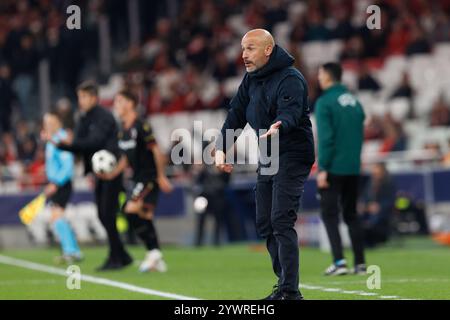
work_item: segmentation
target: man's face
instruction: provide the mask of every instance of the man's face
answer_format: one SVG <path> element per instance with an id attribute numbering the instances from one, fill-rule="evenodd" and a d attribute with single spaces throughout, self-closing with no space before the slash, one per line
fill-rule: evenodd
<path id="1" fill-rule="evenodd" d="M 95 95 L 91 95 L 91 94 L 85 91 L 80 90 L 80 91 L 77 92 L 78 99 L 78 103 L 80 108 L 83 112 L 85 112 L 89 110 L 94 106 L 97 104 L 97 98 Z"/>
<path id="2" fill-rule="evenodd" d="M 319 84 L 322 90 L 327 88 L 328 84 L 329 84 L 331 79 L 330 78 L 329 74 L 321 67 L 318 72 L 318 78 Z"/>
<path id="3" fill-rule="evenodd" d="M 272 52 L 273 47 L 264 43 L 264 41 L 255 36 L 244 36 L 241 43 L 242 51 L 242 59 L 243 57 L 245 67 L 247 72 L 253 72 L 259 69 L 265 65 L 268 61 Z"/>
<path id="4" fill-rule="evenodd" d="M 123 119 L 126 114 L 130 111 L 130 104 L 131 104 L 126 98 L 119 94 L 115 96 L 114 103 L 114 111 L 117 116 L 121 119 Z"/>

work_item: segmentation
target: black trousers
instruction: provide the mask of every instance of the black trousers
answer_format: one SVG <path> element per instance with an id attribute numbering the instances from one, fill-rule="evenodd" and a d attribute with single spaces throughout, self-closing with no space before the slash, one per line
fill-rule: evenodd
<path id="1" fill-rule="evenodd" d="M 259 235 L 266 239 L 266 243 L 272 262 L 273 271 L 278 278 L 278 285 L 281 292 L 292 293 L 298 292 L 299 280 L 299 252 L 298 237 L 294 227 L 296 221 L 305 182 L 309 174 L 311 166 L 302 164 L 294 159 L 283 159 L 280 160 L 280 167 L 277 174 L 270 177 L 262 176 L 258 174 L 258 178 L 255 190 L 256 204 L 256 228 Z"/>
<path id="2" fill-rule="evenodd" d="M 196 238 L 195 242 L 197 246 L 203 245 L 204 240 L 205 226 L 206 220 L 209 215 L 214 221 L 214 225 L 213 242 L 216 246 L 220 245 L 220 240 L 222 225 L 222 221 L 225 214 L 225 210 L 226 204 L 224 194 L 224 189 L 219 192 L 214 194 L 209 195 L 205 195 L 208 201 L 208 205 L 205 212 L 197 216 L 197 221 Z"/>
<path id="3" fill-rule="evenodd" d="M 359 182 L 359 175 L 336 175 L 328 173 L 329 188 L 319 190 L 321 198 L 320 202 L 322 217 L 328 236 L 330 242 L 333 258 L 333 262 L 344 259 L 342 243 L 338 227 L 340 219 L 340 211 L 342 211 L 343 220 L 347 225 L 354 255 L 354 264 L 360 264 L 365 263 L 364 250 L 364 237 L 362 227 L 357 215 L 357 205 Z"/>
<path id="4" fill-rule="evenodd" d="M 120 263 L 127 261 L 130 258 L 123 245 L 116 226 L 116 217 L 119 210 L 119 206 L 118 197 L 121 190 L 121 175 L 115 179 L 110 181 L 107 181 L 96 179 L 95 194 L 95 198 L 97 206 L 99 218 L 106 231 L 108 239 L 109 251 L 108 261 Z"/>

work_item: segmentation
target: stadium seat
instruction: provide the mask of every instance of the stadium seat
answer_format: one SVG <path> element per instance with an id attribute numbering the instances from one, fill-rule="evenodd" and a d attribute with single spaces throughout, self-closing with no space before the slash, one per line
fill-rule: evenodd
<path id="1" fill-rule="evenodd" d="M 375 77 L 379 80 L 382 87 L 389 88 L 392 90 L 400 83 L 403 74 L 407 69 L 407 59 L 403 56 L 391 56 L 386 59 L 383 68 L 378 71 L 374 73 Z"/>
<path id="2" fill-rule="evenodd" d="M 237 91 L 242 80 L 242 76 L 237 76 L 235 77 L 226 79 L 224 82 L 223 87 L 224 92 L 225 96 L 230 98 L 234 96 Z"/>
<path id="3" fill-rule="evenodd" d="M 415 116 L 422 117 L 428 117 L 434 104 L 438 99 L 441 92 L 438 88 L 430 88 L 425 89 L 418 92 L 414 99 L 413 108 Z"/>
<path id="4" fill-rule="evenodd" d="M 307 11 L 307 4 L 303 2 L 297 1 L 296 1 L 289 3 L 287 13 L 288 11 L 288 19 L 291 24 L 296 22 L 299 17 Z"/>
<path id="5" fill-rule="evenodd" d="M 405 98 L 396 98 L 392 100 L 391 100 L 388 105 L 388 109 L 393 118 L 394 119 L 399 122 L 403 122 L 408 116 L 411 108 L 409 99 Z"/>
<path id="6" fill-rule="evenodd" d="M 356 90 L 357 88 L 358 81 L 358 77 L 355 71 L 347 69 L 344 69 L 343 75 L 342 76 L 342 80 L 345 85 L 351 90 Z"/>
<path id="7" fill-rule="evenodd" d="M 376 102 L 377 101 L 376 94 L 370 91 L 358 91 L 357 96 L 357 98 L 361 104 L 367 117 L 373 114 L 373 109 Z"/>
<path id="8" fill-rule="evenodd" d="M 275 25 L 273 29 L 274 38 L 277 39 L 277 43 L 281 46 L 283 47 L 287 47 L 289 42 L 289 35 L 291 31 L 291 23 L 287 22 L 280 22 Z"/>

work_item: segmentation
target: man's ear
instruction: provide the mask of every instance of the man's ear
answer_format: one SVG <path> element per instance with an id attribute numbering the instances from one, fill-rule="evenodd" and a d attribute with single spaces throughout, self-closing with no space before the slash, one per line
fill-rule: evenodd
<path id="1" fill-rule="evenodd" d="M 265 54 L 267 57 L 270 56 L 273 50 L 273 46 L 272 45 L 268 45 L 267 47 L 266 45 Z"/>

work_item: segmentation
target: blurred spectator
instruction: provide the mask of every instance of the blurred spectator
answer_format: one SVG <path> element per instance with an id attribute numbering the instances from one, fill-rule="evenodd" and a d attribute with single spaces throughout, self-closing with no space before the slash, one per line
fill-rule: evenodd
<path id="1" fill-rule="evenodd" d="M 29 165 L 25 166 L 25 170 L 21 180 L 22 184 L 22 188 L 38 188 L 42 186 L 42 185 L 46 183 L 45 164 L 45 153 L 44 148 L 41 144 L 36 150 L 36 155 L 33 161 Z"/>
<path id="2" fill-rule="evenodd" d="M 364 129 L 365 130 L 364 135 L 365 140 L 375 140 L 382 139 L 383 137 L 383 125 L 382 120 L 380 117 L 376 116 L 372 116 L 368 117 L 367 122 Z"/>
<path id="3" fill-rule="evenodd" d="M 425 37 L 425 35 L 423 31 L 419 26 L 415 25 L 412 29 L 410 38 L 410 42 L 406 48 L 406 54 L 409 56 L 416 54 L 420 54 L 429 53 L 431 49 L 429 44 Z"/>
<path id="4" fill-rule="evenodd" d="M 227 57 L 226 56 L 225 51 L 226 50 L 222 49 L 216 52 L 214 56 L 213 73 L 213 77 L 219 81 L 221 82 L 227 79 L 228 78 L 235 77 L 237 74 L 236 66 L 234 62 L 229 61 Z"/>
<path id="5" fill-rule="evenodd" d="M 370 180 L 363 195 L 362 200 L 359 205 L 359 210 L 361 217 L 364 230 L 365 244 L 369 247 L 373 247 L 388 240 L 390 234 L 391 222 L 395 201 L 396 187 L 389 175 L 384 163 L 379 163 L 372 166 Z"/>
<path id="6" fill-rule="evenodd" d="M 305 20 L 303 15 L 298 15 L 296 19 L 291 28 L 290 35 L 289 33 L 289 38 L 290 42 L 295 43 L 300 43 L 304 41 L 305 37 L 305 33 L 306 25 Z"/>
<path id="7" fill-rule="evenodd" d="M 5 133 L 1 136 L 0 153 L 0 159 L 1 157 L 3 163 L 7 165 L 13 162 L 17 159 L 17 151 L 16 144 L 13 137 L 12 133 Z"/>
<path id="8" fill-rule="evenodd" d="M 305 33 L 305 37 L 304 41 L 325 41 L 330 39 L 330 32 L 325 25 L 324 18 L 321 12 L 316 8 L 312 8 L 314 9 L 309 10 L 307 14 L 307 23 Z"/>
<path id="9" fill-rule="evenodd" d="M 214 224 L 213 241 L 214 245 L 219 245 L 221 240 L 221 232 L 223 228 L 225 218 L 226 210 L 225 190 L 228 185 L 230 179 L 230 175 L 226 173 L 220 172 L 213 166 L 202 165 L 196 180 L 196 184 L 198 189 L 197 197 L 204 197 L 206 200 L 206 206 L 201 210 L 197 208 L 197 221 L 196 238 L 195 242 L 197 246 L 201 246 L 204 242 L 206 220 L 209 216 L 213 218 Z"/>
<path id="10" fill-rule="evenodd" d="M 294 63 L 294 67 L 300 70 L 305 70 L 307 69 L 305 65 L 304 64 L 304 59 L 303 61 L 302 53 L 299 47 L 296 42 L 291 41 L 290 40 L 287 48 L 288 52 L 292 55 L 295 60 Z"/>
<path id="11" fill-rule="evenodd" d="M 346 41 L 344 47 L 340 56 L 340 60 L 342 61 L 349 60 L 355 60 L 359 61 L 365 57 L 365 52 L 364 43 L 360 35 L 354 35 Z"/>
<path id="12" fill-rule="evenodd" d="M 265 18 L 266 27 L 269 32 L 272 32 L 272 29 L 275 24 L 281 22 L 285 21 L 287 18 L 287 13 L 286 8 L 284 5 L 283 0 L 273 0 L 267 2 L 267 6 L 264 18 Z"/>
<path id="13" fill-rule="evenodd" d="M 19 46 L 12 49 L 11 62 L 11 66 L 14 74 L 13 87 L 17 95 L 20 104 L 22 116 L 24 119 L 33 120 L 38 117 L 38 113 L 36 107 L 31 98 L 33 89 L 35 88 L 34 79 L 36 75 L 39 58 L 37 50 L 33 39 L 31 35 L 26 33 L 20 37 Z"/>
<path id="14" fill-rule="evenodd" d="M 392 29 L 388 37 L 387 42 L 386 55 L 403 55 L 408 44 L 410 38 L 408 29 L 403 19 L 399 19 L 392 22 Z"/>
<path id="15" fill-rule="evenodd" d="M 414 93 L 410 82 L 409 74 L 406 72 L 404 72 L 400 85 L 393 91 L 390 97 L 390 99 L 398 98 L 400 97 L 404 97 L 410 99 L 412 98 Z"/>
<path id="16" fill-rule="evenodd" d="M 249 28 L 249 29 L 260 28 L 264 26 L 266 21 L 264 19 L 265 11 L 265 7 L 261 1 L 250 1 L 247 8 L 244 18 L 246 23 Z"/>
<path id="17" fill-rule="evenodd" d="M 431 38 L 433 42 L 449 42 L 450 40 L 450 22 L 449 13 L 444 11 L 442 11 L 437 13 L 437 17 L 432 17 L 434 23 L 435 21 L 435 25 L 432 27 L 431 34 Z"/>
<path id="18" fill-rule="evenodd" d="M 385 6 L 381 5 L 381 21 L 380 29 L 369 29 L 364 26 L 359 30 L 359 34 L 362 38 L 364 44 L 365 52 L 364 50 L 366 56 L 371 58 L 383 56 L 387 43 L 391 28 L 389 21 L 389 9 Z"/>
<path id="19" fill-rule="evenodd" d="M 23 161 L 26 165 L 34 160 L 37 146 L 37 141 L 36 137 L 33 132 L 31 132 L 28 124 L 24 121 L 20 121 L 16 124 L 15 133 L 15 138 L 17 146 L 17 150 L 18 160 Z"/>
<path id="20" fill-rule="evenodd" d="M 144 69 L 146 68 L 147 64 L 142 53 L 141 47 L 137 45 L 132 45 L 128 48 L 127 55 L 122 63 L 120 67 L 120 69 L 126 72 L 133 72 Z"/>
<path id="21" fill-rule="evenodd" d="M 381 88 L 377 80 L 374 79 L 369 70 L 365 64 L 362 64 L 359 69 L 358 78 L 358 90 L 364 90 L 378 92 Z"/>
<path id="22" fill-rule="evenodd" d="M 198 34 L 193 37 L 188 45 L 186 49 L 186 57 L 188 61 L 200 70 L 203 70 L 206 66 L 209 60 L 210 54 L 209 49 L 207 45 L 207 40 L 204 34 Z"/>
<path id="23" fill-rule="evenodd" d="M 397 151 L 404 151 L 406 148 L 406 143 L 407 141 L 401 123 L 395 121 L 389 113 L 384 116 L 382 123 L 383 129 L 383 139 L 380 151 L 382 153 Z"/>
<path id="24" fill-rule="evenodd" d="M 445 98 L 441 95 L 434 105 L 430 113 L 430 126 L 446 126 L 450 125 L 450 110 L 449 106 L 445 103 L 444 99 Z"/>
<path id="25" fill-rule="evenodd" d="M 355 29 L 351 22 L 351 17 L 349 9 L 345 6 L 339 5 L 336 10 L 334 15 L 336 19 L 336 25 L 331 32 L 331 38 L 344 40 L 349 38 L 355 33 Z"/>
<path id="26" fill-rule="evenodd" d="M 10 69 L 8 65 L 2 62 L 0 65 L 0 133 L 5 132 L 10 132 L 11 128 L 11 122 L 12 108 L 13 102 L 15 98 L 15 94 L 12 88 L 10 78 Z"/>
<path id="27" fill-rule="evenodd" d="M 37 146 L 36 141 L 33 136 L 29 135 L 31 136 L 27 136 L 24 140 L 19 143 L 18 144 L 18 159 L 26 164 L 31 162 L 34 160 L 36 149 Z"/>

